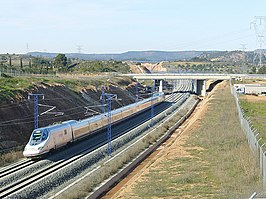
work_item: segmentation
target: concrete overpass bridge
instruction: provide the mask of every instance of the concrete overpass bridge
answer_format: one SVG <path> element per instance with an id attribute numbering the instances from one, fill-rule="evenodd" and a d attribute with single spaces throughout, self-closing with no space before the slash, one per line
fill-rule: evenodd
<path id="1" fill-rule="evenodd" d="M 240 78 L 243 79 L 266 79 L 266 75 L 262 74 L 228 74 L 208 73 L 151 73 L 149 74 L 125 74 L 125 76 L 129 76 L 135 78 L 133 79 L 142 80 L 161 80 L 160 83 L 160 90 L 162 90 L 163 81 L 166 80 L 181 80 L 179 79 L 193 80 L 194 82 L 194 89 L 198 95 L 206 96 L 206 80 L 227 80 Z"/>

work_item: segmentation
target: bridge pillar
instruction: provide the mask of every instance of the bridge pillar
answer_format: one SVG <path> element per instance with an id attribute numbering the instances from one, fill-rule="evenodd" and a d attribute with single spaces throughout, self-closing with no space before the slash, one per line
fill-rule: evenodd
<path id="1" fill-rule="evenodd" d="M 159 92 L 163 92 L 163 81 L 165 80 L 160 80 L 159 91 Z"/>
<path id="2" fill-rule="evenodd" d="M 196 92 L 197 94 L 202 96 L 206 96 L 206 80 L 196 80 L 195 83 L 196 81 L 195 85 L 196 83 L 195 87 L 196 85 Z"/>

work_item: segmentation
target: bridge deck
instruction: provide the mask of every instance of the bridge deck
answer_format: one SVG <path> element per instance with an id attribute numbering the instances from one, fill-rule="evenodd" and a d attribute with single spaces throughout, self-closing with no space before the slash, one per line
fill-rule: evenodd
<path id="1" fill-rule="evenodd" d="M 221 80 L 228 80 L 231 78 L 251 78 L 266 79 L 266 75 L 262 74 L 220 74 L 202 73 L 154 73 L 150 74 L 125 74 L 125 76 L 129 76 L 134 78 L 137 79 L 160 79 L 164 80 L 179 79 L 204 80 L 208 79 Z"/>

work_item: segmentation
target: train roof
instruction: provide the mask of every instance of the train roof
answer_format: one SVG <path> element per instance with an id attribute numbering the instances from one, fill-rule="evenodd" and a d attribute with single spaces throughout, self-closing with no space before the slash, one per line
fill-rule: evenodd
<path id="1" fill-rule="evenodd" d="M 63 122 L 59 124 L 49 125 L 51 126 L 42 127 L 38 128 L 38 130 L 45 130 L 43 129 L 52 130 L 57 129 L 68 125 L 68 122 L 67 124 L 68 121 L 65 122 Z M 33 129 L 36 130 L 37 130 L 37 129 Z"/>
<path id="2" fill-rule="evenodd" d="M 137 105 L 145 103 L 151 100 L 151 96 L 150 98 L 145 99 L 135 103 L 125 106 L 119 108 L 111 111 L 112 116 L 113 115 L 120 112 L 132 107 L 136 106 Z M 92 117 L 81 120 L 80 122 L 91 122 L 98 121 L 98 120 L 103 118 L 107 116 L 107 113 L 103 113 L 105 114 L 102 114 Z M 156 97 L 164 95 L 164 93 L 162 92 L 158 92 L 153 94 L 153 97 Z"/>

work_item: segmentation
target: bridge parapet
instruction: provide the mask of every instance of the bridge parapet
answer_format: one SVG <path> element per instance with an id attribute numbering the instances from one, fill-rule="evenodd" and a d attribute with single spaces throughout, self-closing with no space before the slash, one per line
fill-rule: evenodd
<path id="1" fill-rule="evenodd" d="M 136 79 L 140 79 L 147 80 L 145 79 L 171 80 L 182 79 L 201 80 L 228 80 L 232 78 L 250 78 L 254 79 L 252 78 L 266 79 L 266 75 L 264 74 L 227 74 L 209 73 L 153 73 L 149 74 L 124 74 L 125 76 L 129 76 L 134 78 Z"/>

